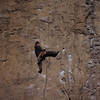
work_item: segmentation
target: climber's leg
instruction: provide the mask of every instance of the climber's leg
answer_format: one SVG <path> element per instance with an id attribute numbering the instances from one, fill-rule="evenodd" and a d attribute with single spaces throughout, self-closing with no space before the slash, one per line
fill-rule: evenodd
<path id="1" fill-rule="evenodd" d="M 39 71 L 37 72 L 42 73 L 42 61 L 45 60 L 45 56 L 44 55 L 39 57 L 38 57 L 37 61 L 38 59 L 38 63 L 37 63 L 39 67 Z"/>
<path id="2" fill-rule="evenodd" d="M 59 51 L 47 51 L 45 55 L 43 56 L 48 57 L 56 57 L 58 55 Z"/>
<path id="3" fill-rule="evenodd" d="M 39 64 L 38 62 L 39 69 L 38 73 L 42 73 L 42 60 Z"/>
<path id="4" fill-rule="evenodd" d="M 56 57 L 58 55 L 59 51 L 47 51 L 46 54 L 45 54 L 42 56 L 38 58 L 38 63 L 37 63 L 39 67 L 39 71 L 37 72 L 42 73 L 42 61 L 45 60 L 46 57 Z"/>
<path id="5" fill-rule="evenodd" d="M 44 59 L 45 61 L 45 56 L 43 55 L 44 56 L 39 56 L 37 60 L 38 60 L 38 63 L 36 64 L 40 64 Z"/>

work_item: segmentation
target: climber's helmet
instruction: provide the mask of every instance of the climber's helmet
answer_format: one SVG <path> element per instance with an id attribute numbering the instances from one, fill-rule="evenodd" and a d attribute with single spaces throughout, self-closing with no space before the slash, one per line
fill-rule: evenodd
<path id="1" fill-rule="evenodd" d="M 40 46 L 40 42 L 38 41 L 36 41 L 35 44 L 35 46 Z"/>

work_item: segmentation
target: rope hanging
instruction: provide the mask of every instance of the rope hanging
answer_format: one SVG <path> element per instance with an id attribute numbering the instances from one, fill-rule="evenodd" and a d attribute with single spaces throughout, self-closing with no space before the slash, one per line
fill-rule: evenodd
<path id="1" fill-rule="evenodd" d="M 44 85 L 43 94 L 43 100 L 46 100 L 46 92 L 47 86 L 48 74 L 48 69 L 50 65 L 50 57 L 49 60 L 45 60 L 47 61 L 46 72 L 46 76 Z"/>

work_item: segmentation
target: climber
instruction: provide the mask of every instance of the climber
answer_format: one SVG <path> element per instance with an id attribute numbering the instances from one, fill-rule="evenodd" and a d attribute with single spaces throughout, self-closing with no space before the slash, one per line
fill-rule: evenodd
<path id="1" fill-rule="evenodd" d="M 56 57 L 58 55 L 59 51 L 46 51 L 46 49 L 42 49 L 39 41 L 36 41 L 34 48 L 35 48 L 35 53 L 38 61 L 37 65 L 38 63 L 39 69 L 38 73 L 42 73 L 42 61 L 45 60 L 46 57 Z"/>

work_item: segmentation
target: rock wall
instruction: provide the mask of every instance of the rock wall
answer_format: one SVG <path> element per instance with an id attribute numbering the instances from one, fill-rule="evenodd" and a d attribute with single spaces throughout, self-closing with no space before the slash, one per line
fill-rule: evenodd
<path id="1" fill-rule="evenodd" d="M 0 0 L 0 100 L 99 100 L 100 98 L 100 67 L 99 69 L 100 63 L 100 26 L 100 0 Z M 36 40 L 40 41 L 42 46 L 48 50 L 60 50 L 60 51 L 64 48 L 60 57 L 56 58 L 50 58 L 46 59 L 43 63 L 43 73 L 40 77 L 37 73 L 38 71 L 37 61 L 36 57 L 34 53 L 34 44 Z"/>

